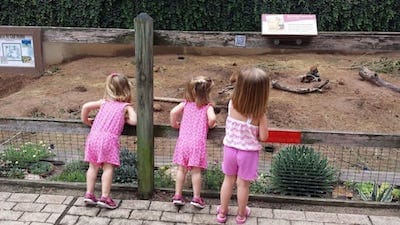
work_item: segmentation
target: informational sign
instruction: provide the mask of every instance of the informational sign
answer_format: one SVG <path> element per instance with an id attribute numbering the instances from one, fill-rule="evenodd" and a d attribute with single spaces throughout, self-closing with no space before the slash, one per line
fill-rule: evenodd
<path id="1" fill-rule="evenodd" d="M 316 16 L 312 14 L 262 14 L 262 35 L 301 35 L 308 36 L 306 35 L 314 36 L 318 35 L 317 27 Z"/>
<path id="2" fill-rule="evenodd" d="M 240 47 L 246 47 L 246 36 L 244 35 L 236 35 L 235 38 L 235 46 Z"/>
<path id="3" fill-rule="evenodd" d="M 41 29 L 37 27 L 24 27 L 4 26 L 0 26 L 0 73 L 17 74 L 40 75 L 44 69 L 42 51 Z"/>
<path id="4" fill-rule="evenodd" d="M 33 37 L 28 35 L 8 34 L 10 35 L 0 35 L 0 66 L 13 67 L 35 67 L 35 61 L 33 45 Z"/>

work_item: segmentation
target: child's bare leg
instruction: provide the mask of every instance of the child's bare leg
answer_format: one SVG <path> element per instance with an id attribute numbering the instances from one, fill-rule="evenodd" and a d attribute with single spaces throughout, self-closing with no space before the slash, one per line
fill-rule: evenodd
<path id="1" fill-rule="evenodd" d="M 234 185 L 236 180 L 236 176 L 231 176 L 225 175 L 224 180 L 221 187 L 220 194 L 220 213 L 223 214 L 227 214 L 228 210 L 228 206 L 232 195 Z"/>
<path id="2" fill-rule="evenodd" d="M 86 192 L 89 193 L 94 194 L 95 189 L 95 185 L 98 173 L 99 168 L 100 167 L 94 164 L 90 163 L 89 162 L 89 167 L 86 174 L 86 184 L 87 188 Z"/>
<path id="3" fill-rule="evenodd" d="M 191 171 L 193 191 L 193 197 L 200 197 L 201 191 L 202 179 L 201 172 L 201 168 L 195 167 L 193 167 Z"/>
<path id="4" fill-rule="evenodd" d="M 110 194 L 113 177 L 114 166 L 106 163 L 106 164 L 103 165 L 103 171 L 101 181 L 102 179 L 102 197 L 109 197 Z"/>
<path id="5" fill-rule="evenodd" d="M 237 192 L 238 210 L 238 215 L 242 217 L 246 216 L 246 207 L 248 203 L 249 193 L 250 182 L 242 179 L 238 177 L 237 180 Z"/>
<path id="6" fill-rule="evenodd" d="M 176 176 L 175 191 L 175 195 L 177 195 L 182 196 L 182 192 L 184 183 L 186 178 L 187 170 L 186 168 L 182 166 L 178 166 Z"/>

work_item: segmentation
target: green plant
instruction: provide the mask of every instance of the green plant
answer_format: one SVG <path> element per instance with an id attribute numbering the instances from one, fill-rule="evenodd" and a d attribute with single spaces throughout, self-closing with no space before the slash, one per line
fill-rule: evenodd
<path id="1" fill-rule="evenodd" d="M 204 188 L 207 190 L 214 190 L 218 191 L 220 188 L 224 178 L 224 175 L 222 171 L 221 172 L 221 167 L 219 163 L 216 160 L 210 167 L 203 171 L 203 180 Z"/>
<path id="2" fill-rule="evenodd" d="M 8 166 L 11 168 L 19 168 L 26 169 L 32 164 L 40 161 L 50 157 L 54 155 L 47 145 L 42 142 L 34 143 L 29 142 L 17 147 L 15 146 L 11 146 L 6 149 L 3 156 L 5 161 L 8 162 Z"/>
<path id="3" fill-rule="evenodd" d="M 7 171 L 7 176 L 8 178 L 19 179 L 23 179 L 25 177 L 24 170 L 19 168 L 11 168 L 11 169 Z"/>
<path id="4" fill-rule="evenodd" d="M 359 183 L 356 185 L 356 189 L 361 198 L 365 201 L 389 202 L 391 202 L 393 198 L 392 193 L 393 189 L 392 185 L 387 183 L 383 183 L 380 185 L 376 182 L 372 183 L 368 182 L 361 182 L 363 183 Z"/>
<path id="5" fill-rule="evenodd" d="M 50 174 L 54 169 L 54 165 L 52 163 L 44 161 L 40 161 L 35 163 L 34 163 L 29 166 L 28 171 L 33 174 L 41 175 L 42 176 L 46 176 Z"/>
<path id="6" fill-rule="evenodd" d="M 396 188 L 394 188 L 392 192 L 393 200 L 400 201 L 400 189 Z"/>
<path id="7" fill-rule="evenodd" d="M 273 157 L 271 168 L 271 183 L 273 190 L 279 193 L 288 195 L 316 196 L 321 197 L 329 193 L 333 190 L 333 185 L 337 179 L 336 171 L 333 167 L 329 165 L 327 158 L 318 152 L 315 152 L 313 148 L 305 146 L 299 146 L 295 145 L 282 148 L 278 154 Z"/>
<path id="8" fill-rule="evenodd" d="M 121 164 L 119 168 L 115 169 L 114 174 L 113 181 L 117 183 L 132 183 L 137 180 L 137 173 L 136 164 L 137 160 L 136 153 L 132 152 L 127 149 L 123 149 L 120 153 L 120 160 Z"/>
<path id="9" fill-rule="evenodd" d="M 88 163 L 81 161 L 73 161 L 75 162 L 71 162 L 66 165 L 65 166 L 63 170 L 60 174 L 53 177 L 49 180 L 57 181 L 74 182 L 85 182 L 86 180 L 86 171 L 88 168 Z"/>
<path id="10" fill-rule="evenodd" d="M 261 173 L 255 181 L 250 183 L 250 193 L 259 194 L 266 194 L 271 192 L 270 187 L 269 176 L 265 173 Z"/>
<path id="11" fill-rule="evenodd" d="M 154 171 L 154 181 L 155 187 L 160 188 L 170 188 L 174 187 L 174 181 L 170 173 L 167 172 L 170 171 L 171 166 L 162 166 L 160 167 Z"/>

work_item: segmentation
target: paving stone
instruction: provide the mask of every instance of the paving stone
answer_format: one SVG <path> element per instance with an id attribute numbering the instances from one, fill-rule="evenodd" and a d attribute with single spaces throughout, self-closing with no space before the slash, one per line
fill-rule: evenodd
<path id="1" fill-rule="evenodd" d="M 9 210 L 13 208 L 17 203 L 13 202 L 1 202 L 0 206 L 0 210 Z"/>
<path id="2" fill-rule="evenodd" d="M 12 221 L 6 220 L 4 221 L 0 221 L 0 225 L 27 225 L 30 223 L 28 222 Z"/>
<path id="3" fill-rule="evenodd" d="M 282 219 L 277 219 L 263 218 L 259 218 L 258 221 L 258 225 L 290 225 L 290 221 Z"/>
<path id="4" fill-rule="evenodd" d="M 67 197 L 68 196 L 58 195 L 48 195 L 42 194 L 37 198 L 35 202 L 38 203 L 58 204 L 63 204 L 63 203 Z"/>
<path id="5" fill-rule="evenodd" d="M 159 220 L 161 219 L 162 211 L 146 210 L 132 210 L 131 214 L 129 217 L 129 219 L 144 220 Z"/>
<path id="6" fill-rule="evenodd" d="M 13 208 L 13 210 L 18 211 L 35 212 L 39 212 L 44 208 L 45 204 L 31 203 L 17 203 Z"/>
<path id="7" fill-rule="evenodd" d="M 7 210 L 0 210 L 0 220 L 17 220 L 23 213 L 23 212 Z"/>
<path id="8" fill-rule="evenodd" d="M 272 209 L 264 208 L 251 208 L 251 216 L 263 218 L 273 218 L 273 213 Z"/>
<path id="9" fill-rule="evenodd" d="M 292 220 L 291 225 L 324 225 L 324 223 L 320 222 L 304 221 L 293 221 Z"/>
<path id="10" fill-rule="evenodd" d="M 8 198 L 9 198 L 10 195 L 11 197 L 11 193 L 5 192 L 0 192 L 0 201 L 4 201 Z"/>
<path id="11" fill-rule="evenodd" d="M 58 213 L 62 213 L 67 207 L 67 205 L 59 204 L 47 204 L 41 211 L 41 212 Z"/>
<path id="12" fill-rule="evenodd" d="M 22 216 L 17 220 L 22 221 L 40 222 L 45 222 L 50 215 L 49 213 L 35 212 L 24 212 Z"/>
<path id="13" fill-rule="evenodd" d="M 18 193 L 13 193 L 7 200 L 7 201 L 14 202 L 29 202 L 33 203 L 39 196 L 38 194 L 34 194 Z"/>
<path id="14" fill-rule="evenodd" d="M 134 220 L 130 219 L 132 220 L 124 219 L 112 219 L 109 225 L 142 225 L 143 221 L 141 220 Z"/>
<path id="15" fill-rule="evenodd" d="M 400 225 L 400 217 L 396 217 L 380 216 L 369 216 L 371 220 L 373 225 Z"/>
<path id="16" fill-rule="evenodd" d="M 55 224 L 55 223 L 61 215 L 61 213 L 52 213 L 48 218 L 46 221 L 48 223 Z"/>
<path id="17" fill-rule="evenodd" d="M 371 225 L 370 220 L 369 222 L 368 216 L 364 215 L 352 214 L 338 214 L 339 223 L 351 224 L 364 225 Z"/>
<path id="18" fill-rule="evenodd" d="M 77 220 L 78 222 L 79 216 L 71 215 L 65 215 L 60 222 L 60 225 L 72 225 L 76 224 Z"/>
<path id="19" fill-rule="evenodd" d="M 131 211 L 130 209 L 126 209 L 116 208 L 118 209 L 110 210 L 106 209 L 102 209 L 98 215 L 98 216 L 102 217 L 117 218 L 125 219 L 129 218 Z"/>
<path id="20" fill-rule="evenodd" d="M 171 222 L 157 221 L 143 221 L 143 224 L 141 225 L 174 225 L 176 224 Z"/>
<path id="21" fill-rule="evenodd" d="M 45 223 L 37 222 L 33 222 L 29 224 L 32 225 L 54 225 L 51 223 Z"/>
<path id="22" fill-rule="evenodd" d="M 89 216 L 96 216 L 100 210 L 99 208 L 95 207 L 82 207 L 72 206 L 67 213 L 71 215 Z"/>
<path id="23" fill-rule="evenodd" d="M 174 206 L 172 203 L 168 202 L 169 203 L 157 201 L 152 201 L 149 208 L 151 210 L 163 211 L 170 212 L 177 212 L 179 211 L 179 207 Z"/>
<path id="24" fill-rule="evenodd" d="M 74 198 L 73 196 L 67 196 L 62 204 L 63 204 L 67 205 L 71 203 Z"/>
<path id="25" fill-rule="evenodd" d="M 111 220 L 110 218 L 92 217 L 84 216 L 80 216 L 76 224 L 77 225 L 107 225 L 109 224 Z"/>
<path id="26" fill-rule="evenodd" d="M 337 223 L 339 222 L 337 214 L 333 213 L 314 212 L 313 212 L 305 212 L 306 217 L 307 221 L 324 222 Z"/>
<path id="27" fill-rule="evenodd" d="M 172 222 L 180 222 L 191 223 L 193 218 L 193 214 L 185 213 L 177 213 L 167 212 L 163 212 L 161 216 L 161 221 Z"/>
<path id="28" fill-rule="evenodd" d="M 119 208 L 134 209 L 139 209 L 137 210 L 144 209 L 149 209 L 150 203 L 150 201 L 148 200 L 123 200 L 120 205 Z"/>
<path id="29" fill-rule="evenodd" d="M 274 218 L 280 219 L 295 220 L 305 220 L 305 213 L 301 211 L 284 210 L 276 209 L 274 211 L 273 209 Z"/>

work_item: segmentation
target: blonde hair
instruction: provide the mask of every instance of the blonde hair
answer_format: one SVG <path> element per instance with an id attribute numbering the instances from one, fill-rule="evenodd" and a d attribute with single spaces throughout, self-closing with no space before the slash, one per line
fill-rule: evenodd
<path id="1" fill-rule="evenodd" d="M 122 102 L 131 102 L 133 93 L 132 94 L 132 89 L 133 89 L 131 84 L 127 77 L 125 75 L 116 73 L 111 73 L 106 79 L 104 98 L 110 100 L 112 100 Z"/>
<path id="2" fill-rule="evenodd" d="M 270 81 L 269 77 L 266 72 L 261 69 L 253 67 L 243 69 L 239 72 L 235 87 L 232 96 L 232 102 L 233 106 L 238 112 L 247 117 L 255 119 L 261 118 L 267 110 L 268 99 L 269 95 L 269 87 Z"/>
<path id="3" fill-rule="evenodd" d="M 196 102 L 197 106 L 201 107 L 200 106 L 208 104 L 210 101 L 210 93 L 212 88 L 214 84 L 212 80 L 210 78 L 203 76 L 199 76 L 192 78 L 187 84 L 187 85 L 185 93 L 185 99 L 190 102 Z"/>

